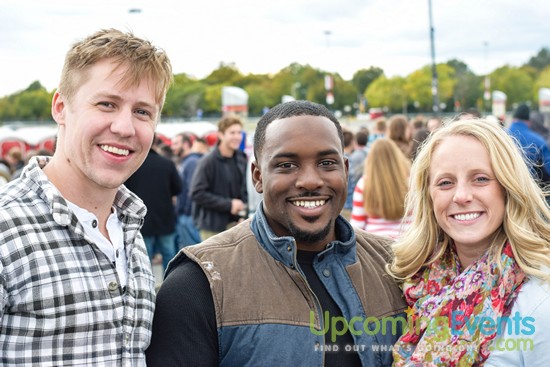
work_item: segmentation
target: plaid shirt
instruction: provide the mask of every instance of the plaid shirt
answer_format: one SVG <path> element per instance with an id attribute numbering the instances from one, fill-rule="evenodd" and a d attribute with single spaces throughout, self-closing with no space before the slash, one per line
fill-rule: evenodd
<path id="1" fill-rule="evenodd" d="M 139 233 L 146 210 L 141 200 L 123 186 L 118 191 L 114 203 L 123 226 L 125 247 L 128 255 L 128 283 L 125 290 L 121 289 L 115 267 L 85 233 L 83 227 L 58 191 L 49 181 L 41 169 L 48 161 L 46 157 L 32 158 L 19 180 L 11 182 L 0 189 L 0 365 L 80 366 L 134 366 L 145 365 L 144 351 L 149 346 L 154 308 L 154 279 L 142 237 Z"/>

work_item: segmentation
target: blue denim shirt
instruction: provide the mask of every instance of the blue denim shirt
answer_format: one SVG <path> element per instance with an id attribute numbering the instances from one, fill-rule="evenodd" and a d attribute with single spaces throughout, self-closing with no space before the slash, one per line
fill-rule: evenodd
<path id="1" fill-rule="evenodd" d="M 363 366 L 392 366 L 391 352 L 384 353 L 384 350 L 391 351 L 390 346 L 394 344 L 402 332 L 402 327 L 406 319 L 404 313 L 387 316 L 388 320 L 378 317 L 373 317 L 371 322 L 364 322 L 374 315 L 369 315 L 364 308 L 355 286 L 347 271 L 347 267 L 357 263 L 356 243 L 357 239 L 353 227 L 340 215 L 336 220 L 336 232 L 340 234 L 340 240 L 334 241 L 328 244 L 325 250 L 317 254 L 313 266 L 319 278 L 331 296 L 341 309 L 344 319 L 354 324 L 353 338 Z M 297 248 L 293 237 L 277 237 L 270 228 L 260 206 L 251 224 L 251 228 L 260 245 L 274 258 L 288 268 L 295 269 L 306 279 L 297 262 Z M 330 326 L 321 324 L 321 328 L 330 333 Z M 397 329 L 392 333 L 391 322 L 396 322 Z M 323 336 L 317 338 L 316 343 L 324 344 Z M 388 322 L 386 332 L 382 332 L 383 322 Z M 313 360 L 319 359 L 321 353 L 317 353 Z M 366 297 L 377 297 L 374 292 Z M 310 330 L 309 340 L 315 334 Z M 299 342 L 295 339 L 291 345 Z M 379 326 L 381 331 L 375 331 Z M 320 309 L 321 305 L 315 305 Z M 368 324 L 368 330 L 364 329 Z M 326 321 L 321 318 L 321 322 Z"/>

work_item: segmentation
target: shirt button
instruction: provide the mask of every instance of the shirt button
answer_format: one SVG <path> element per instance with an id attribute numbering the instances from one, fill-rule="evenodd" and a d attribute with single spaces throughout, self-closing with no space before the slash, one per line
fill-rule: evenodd
<path id="1" fill-rule="evenodd" d="M 119 286 L 117 282 L 113 281 L 108 284 L 109 291 L 114 291 L 118 290 L 118 288 Z"/>
<path id="2" fill-rule="evenodd" d="M 119 249 L 117 249 L 116 252 L 116 256 L 118 259 L 119 255 Z"/>
<path id="3" fill-rule="evenodd" d="M 97 220 L 94 219 L 92 222 L 92 226 L 93 228 L 97 228 Z"/>
<path id="4" fill-rule="evenodd" d="M 324 269 L 323 272 L 322 272 L 325 277 L 330 277 L 331 275 L 331 273 L 329 269 Z"/>

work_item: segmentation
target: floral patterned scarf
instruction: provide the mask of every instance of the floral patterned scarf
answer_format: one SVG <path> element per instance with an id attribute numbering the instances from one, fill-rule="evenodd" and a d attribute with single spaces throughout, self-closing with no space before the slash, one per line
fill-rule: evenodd
<path id="1" fill-rule="evenodd" d="M 503 249 L 501 259 L 503 266 L 502 273 L 498 271 L 496 263 L 489 261 L 487 253 L 462 271 L 457 254 L 452 246 L 445 256 L 406 281 L 403 286 L 405 297 L 409 305 L 407 329 L 394 346 L 394 366 L 400 367 L 409 366 L 481 366 L 488 357 L 490 343 L 495 337 L 502 319 L 510 314 L 513 303 L 526 276 L 515 261 L 510 244 L 506 243 Z"/>

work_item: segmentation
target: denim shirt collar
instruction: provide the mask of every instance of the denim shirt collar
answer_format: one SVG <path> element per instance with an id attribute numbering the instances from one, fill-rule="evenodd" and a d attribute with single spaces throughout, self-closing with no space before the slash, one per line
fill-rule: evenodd
<path id="1" fill-rule="evenodd" d="M 251 229 L 261 246 L 274 258 L 289 267 L 295 268 L 297 246 L 295 240 L 292 236 L 288 236 L 278 237 L 273 231 L 269 225 L 263 211 L 263 201 L 259 203 L 251 223 Z M 353 264 L 356 260 L 355 254 L 356 238 L 355 233 L 350 223 L 339 214 L 335 223 L 338 239 L 327 244 L 325 249 L 317 254 L 317 258 L 321 258 L 331 254 L 336 255 L 346 265 Z"/>

